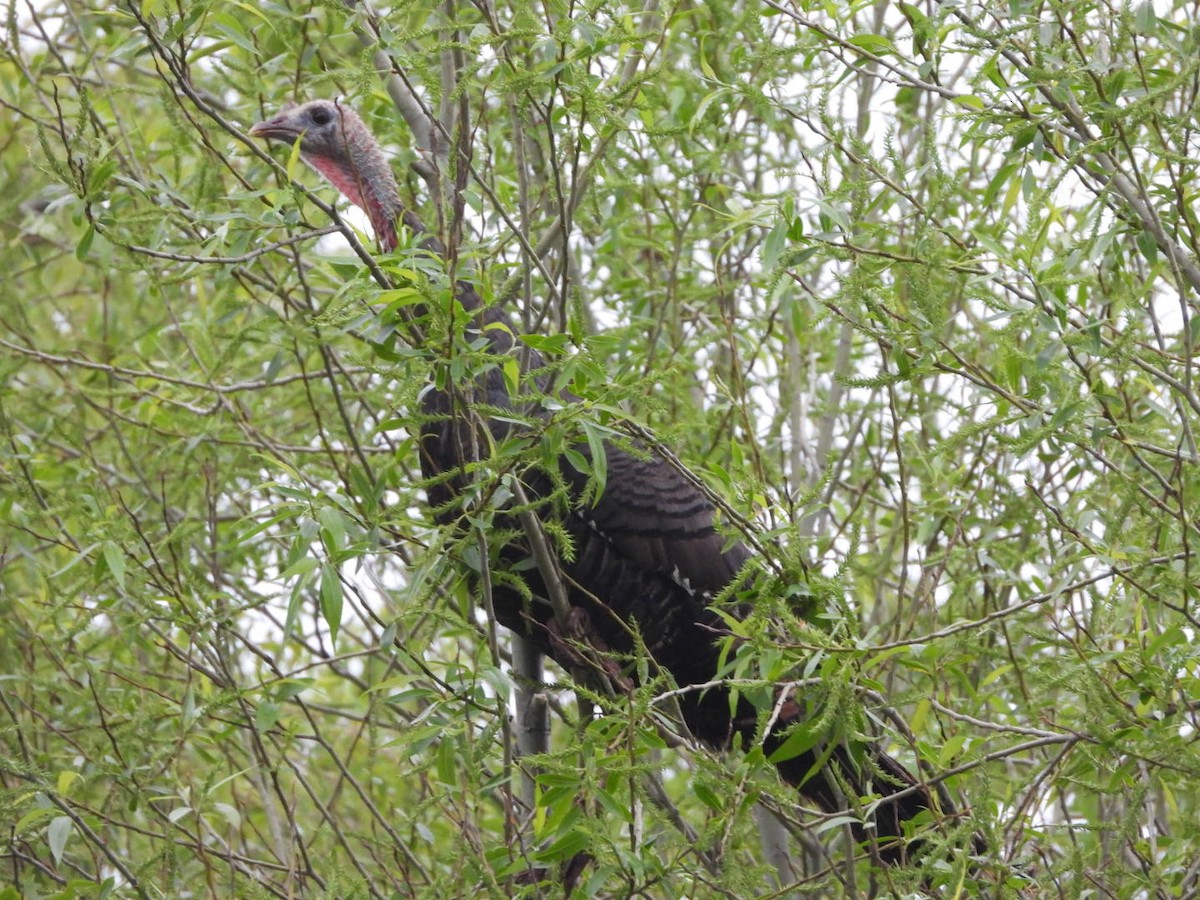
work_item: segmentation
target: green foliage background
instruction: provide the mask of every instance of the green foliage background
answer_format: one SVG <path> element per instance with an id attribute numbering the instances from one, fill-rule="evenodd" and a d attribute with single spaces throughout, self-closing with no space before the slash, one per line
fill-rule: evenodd
<path id="1" fill-rule="evenodd" d="M 1197 352 L 1200 238 L 1196 218 L 1200 33 L 1192 3 L 1016 2 L 994 5 L 783 2 L 419 4 L 7 2 L 0 56 L 0 486 L 0 883 L 0 897 L 555 895 L 517 876 L 590 852 L 577 896 L 870 896 L 943 885 L 950 894 L 1185 897 L 1200 891 L 1197 726 Z M 909 725 L 885 738 L 899 757 L 945 774 L 989 850 L 974 866 L 948 840 L 915 872 L 877 872 L 847 856 L 841 820 L 802 809 L 757 753 L 720 755 L 681 740 L 653 703 L 662 683 L 617 700 L 555 688 L 550 753 L 515 760 L 506 638 L 476 608 L 464 572 L 486 567 L 479 543 L 439 532 L 424 510 L 411 433 L 416 395 L 430 372 L 474 364 L 437 314 L 413 343 L 397 317 L 414 260 L 399 254 L 376 268 L 329 232 L 331 192 L 283 150 L 269 156 L 244 129 L 288 100 L 343 96 L 386 141 L 410 200 L 439 232 L 464 226 L 459 262 L 546 338 L 585 400 L 586 428 L 646 426 L 746 518 L 777 573 L 734 672 L 747 692 L 795 679 L 846 729 L 896 708 Z M 385 88 L 412 88 L 449 127 L 439 148 L 416 148 Z M 460 186 L 466 212 L 430 200 L 414 162 Z M 766 848 L 781 819 L 793 845 L 783 856 Z M 520 802 L 522 771 L 537 775 L 531 810 Z M 786 624 L 798 609 L 820 628 Z"/>

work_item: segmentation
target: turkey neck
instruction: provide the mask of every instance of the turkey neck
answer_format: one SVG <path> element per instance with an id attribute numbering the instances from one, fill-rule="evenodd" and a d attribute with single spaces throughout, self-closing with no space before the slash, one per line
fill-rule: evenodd
<path id="1" fill-rule="evenodd" d="M 361 204 L 354 196 L 350 197 L 365 210 L 384 252 L 394 252 L 400 243 L 396 230 L 396 222 L 402 222 L 413 234 L 420 235 L 418 247 L 449 262 L 449 256 L 443 243 L 436 234 L 431 234 L 420 219 L 402 203 L 389 167 L 385 186 L 391 190 L 377 193 L 367 192 Z M 474 321 L 468 325 L 468 333 L 486 336 L 495 353 L 508 353 L 514 346 L 517 331 L 508 312 L 497 306 L 487 306 L 472 282 L 456 278 L 454 296 Z M 423 303 L 417 307 L 418 314 L 428 312 L 428 308 Z M 534 365 L 540 365 L 539 359 Z"/>
<path id="2" fill-rule="evenodd" d="M 301 151 L 303 158 L 352 202 L 367 214 L 383 252 L 394 252 L 399 246 L 397 224 L 401 223 L 420 238 L 419 247 L 446 260 L 448 256 L 445 244 L 427 229 L 422 221 L 404 205 L 390 164 L 373 136 L 360 119 L 346 111 L 340 135 L 342 145 L 337 153 Z M 466 311 L 476 317 L 474 331 L 485 332 L 500 353 L 511 348 L 516 332 L 509 317 L 503 310 L 485 306 L 478 292 L 469 281 L 456 280 L 455 296 Z"/>

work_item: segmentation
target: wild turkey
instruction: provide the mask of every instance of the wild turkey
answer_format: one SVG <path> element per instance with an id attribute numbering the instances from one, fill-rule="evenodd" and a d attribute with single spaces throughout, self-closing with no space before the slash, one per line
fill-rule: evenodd
<path id="1" fill-rule="evenodd" d="M 680 687 L 710 683 L 719 671 L 724 621 L 708 604 L 735 581 L 751 554 L 742 543 L 732 542 L 714 527 L 714 505 L 692 481 L 660 455 L 609 441 L 604 448 L 608 475 L 598 498 L 576 466 L 560 460 L 554 473 L 534 467 L 520 475 L 530 501 L 546 501 L 556 484 L 565 484 L 569 504 L 543 503 L 538 512 L 568 534 L 575 552 L 557 561 L 577 628 L 567 636 L 554 621 L 549 588 L 539 568 L 529 564 L 530 549 L 520 530 L 502 551 L 501 562 L 520 573 L 534 600 L 502 580 L 494 588 L 495 615 L 503 625 L 532 639 L 543 651 L 570 669 L 579 666 L 582 657 L 569 638 L 580 638 L 608 656 L 609 674 L 633 680 L 638 667 L 618 668 L 614 662 L 640 650 L 634 631 L 654 664 L 668 671 Z M 397 248 L 397 221 L 418 233 L 425 232 L 418 219 L 404 207 L 388 162 L 359 116 L 339 103 L 317 100 L 287 109 L 250 129 L 251 136 L 300 144 L 301 156 L 368 214 L 383 250 Z M 814 747 L 777 764 L 779 774 L 830 813 L 846 808 L 843 793 L 884 797 L 868 827 L 855 829 L 861 839 L 873 824 L 881 859 L 893 864 L 907 860 L 902 824 L 928 810 L 935 816 L 954 815 L 948 801 L 875 746 L 865 748 L 856 762 L 845 745 L 829 748 Z M 511 396 L 500 366 L 493 366 L 478 382 L 424 393 L 421 467 L 431 486 L 428 499 L 440 522 L 449 526 L 456 519 L 455 497 L 471 480 L 463 466 L 477 457 L 466 400 L 470 394 L 486 409 L 514 408 L 539 416 L 537 400 Z M 754 740 L 759 714 L 742 698 L 731 713 L 728 691 L 714 687 L 679 694 L 682 719 L 694 735 L 715 748 L 729 747 L 737 734 L 745 746 Z M 515 353 L 517 328 L 502 310 L 485 306 L 470 282 L 458 281 L 455 296 L 475 319 L 470 330 L 486 337 L 492 354 Z M 778 716 L 763 745 L 769 756 L 804 717 L 803 702 L 778 703 Z M 514 415 L 486 421 L 498 440 L 512 434 Z M 524 359 L 535 380 L 544 361 L 533 351 Z M 440 242 L 427 236 L 425 246 L 440 254 Z M 586 442 L 575 449 L 590 459 Z M 821 759 L 827 771 L 811 772 Z"/>

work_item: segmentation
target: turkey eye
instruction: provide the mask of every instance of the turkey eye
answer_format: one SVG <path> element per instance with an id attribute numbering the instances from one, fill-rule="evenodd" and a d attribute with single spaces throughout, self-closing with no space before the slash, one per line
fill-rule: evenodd
<path id="1" fill-rule="evenodd" d="M 314 124 L 319 126 L 323 126 L 329 123 L 333 117 L 330 111 L 322 107 L 319 107 L 311 111 L 311 118 Z"/>

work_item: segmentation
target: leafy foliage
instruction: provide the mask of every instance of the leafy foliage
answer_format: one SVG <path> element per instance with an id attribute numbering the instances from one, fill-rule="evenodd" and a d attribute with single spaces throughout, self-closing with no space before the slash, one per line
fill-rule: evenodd
<path id="1" fill-rule="evenodd" d="M 867 895 L 942 886 L 964 893 L 1189 897 L 1200 887 L 1197 730 L 1197 344 L 1200 328 L 1195 116 L 1200 36 L 1184 3 L 849 4 L 441 4 L 70 3 L 7 4 L 0 54 L 0 247 L 6 285 L 0 305 L 0 659 L 0 762 L 7 896 L 538 896 L 583 851 L 577 896 Z M 665 680 L 613 697 L 561 674 L 534 697 L 554 714 L 547 752 L 518 758 L 509 645 L 478 601 L 504 537 L 491 518 L 524 465 L 562 453 L 570 435 L 643 434 L 646 427 L 725 499 L 730 530 L 745 529 L 771 582 L 729 653 L 727 676 L 769 716 L 776 687 L 791 682 L 813 717 L 777 755 L 838 735 L 853 743 L 888 723 L 891 749 L 968 800 L 972 818 L 912 871 L 878 872 L 846 852 L 845 820 L 802 809 L 757 750 L 723 756 L 691 744 L 672 727 Z M 467 346 L 440 267 L 412 252 L 376 259 L 293 153 L 265 154 L 244 128 L 288 99 L 342 95 L 384 136 L 425 222 L 460 244 L 451 265 L 521 312 L 531 345 L 552 355 L 584 402 L 534 434 L 502 444 L 479 475 L 472 530 L 447 534 L 425 511 L 412 436 L 420 386 L 497 364 Z M 447 126 L 421 145 L 403 129 L 379 64 Z M 987 864 L 968 864 L 962 838 L 975 830 L 988 846 Z M 430 199 L 417 172 L 433 169 L 452 191 Z M 795 841 L 785 854 L 771 850 L 772 813 Z M 603 484 L 603 453 L 573 460 Z"/>

